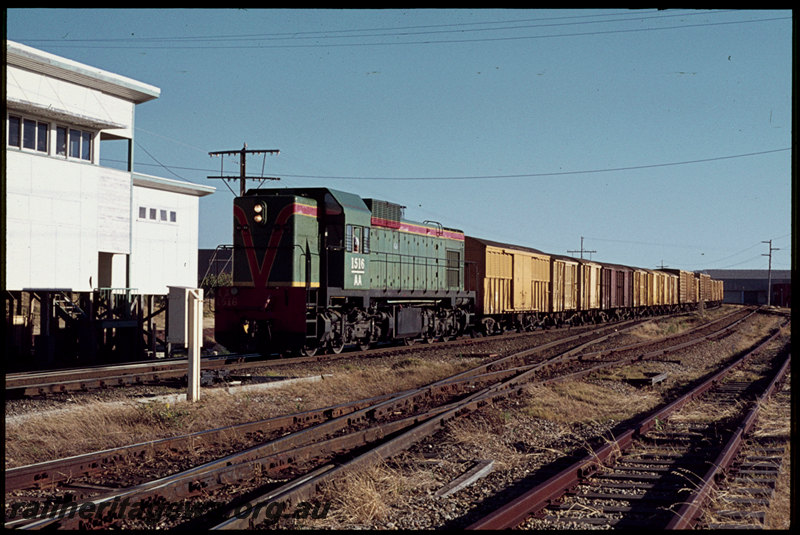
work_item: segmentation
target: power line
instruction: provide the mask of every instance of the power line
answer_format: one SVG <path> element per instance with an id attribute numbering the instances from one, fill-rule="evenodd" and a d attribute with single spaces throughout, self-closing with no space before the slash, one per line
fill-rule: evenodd
<path id="1" fill-rule="evenodd" d="M 101 43 L 134 43 L 168 41 L 209 41 L 226 40 L 237 41 L 253 39 L 308 39 L 342 37 L 365 37 L 363 36 L 344 36 L 340 34 L 351 34 L 359 32 L 392 32 L 427 29 L 472 27 L 482 25 L 515 24 L 530 22 L 582 19 L 596 17 L 620 16 L 627 15 L 638 20 L 648 19 L 654 17 L 643 17 L 642 14 L 656 13 L 658 10 L 644 10 L 639 12 L 629 11 L 602 14 L 598 13 L 552 17 L 539 17 L 535 18 L 437 24 L 364 28 L 355 28 L 335 30 L 312 31 L 314 30 L 249 34 L 234 34 L 211 36 L 176 36 L 81 39 L 69 39 L 70 43 L 96 42 Z M 573 25 L 625 21 L 630 19 L 615 19 L 565 23 L 558 23 L 562 25 Z M 660 18 L 679 16 L 701 15 L 726 12 L 718 11 L 695 12 L 679 14 L 661 14 Z M 65 39 L 36 39 L 31 42 L 53 43 L 51 42 L 63 43 Z M 478 31 L 490 31 L 503 30 L 508 28 L 479 28 Z M 447 31 L 460 32 L 465 30 L 454 29 Z M 395 34 L 388 33 L 381 36 L 390 36 Z"/>
<path id="2" fill-rule="evenodd" d="M 457 176 L 407 177 L 345 176 L 323 175 L 305 175 L 281 173 L 285 178 L 292 178 L 338 180 L 375 180 L 379 181 L 404 180 L 469 180 L 492 179 L 521 178 L 538 178 L 545 177 L 623 171 L 701 163 L 756 156 L 788 151 L 792 148 L 785 148 L 756 152 L 708 158 L 703 159 L 613 168 L 555 172 L 545 173 L 536 173 L 505 175 Z M 157 167 L 162 167 L 168 170 L 173 169 L 206 172 L 215 171 L 212 169 L 175 166 L 167 166 L 158 161 L 137 142 L 140 147 L 157 162 Z M 120 160 L 107 159 L 111 162 Z M 155 165 L 143 163 L 138 165 Z"/>
<path id="3" fill-rule="evenodd" d="M 665 13 L 652 10 L 645 13 L 659 13 L 654 16 L 643 16 L 643 12 L 634 12 L 580 15 L 557 17 L 546 17 L 465 23 L 387 27 L 315 31 L 306 31 L 208 36 L 145 37 L 70 39 L 70 43 L 130 43 L 134 44 L 164 42 L 213 41 L 280 40 L 321 39 L 331 39 L 420 35 L 429 35 L 447 33 L 502 31 L 548 27 L 585 25 L 635 21 L 719 14 L 731 10 L 678 13 Z M 554 23 L 549 21 L 569 20 L 612 16 L 616 17 L 624 15 L 628 17 L 603 20 L 594 20 L 574 22 L 560 22 Z M 517 26 L 478 28 L 474 26 L 515 24 Z M 64 42 L 58 39 L 42 39 L 35 42 Z M 383 32 L 369 34 L 362 32 Z M 361 35 L 351 35 L 358 32 Z"/>
<path id="4" fill-rule="evenodd" d="M 375 177 L 304 175 L 295 175 L 283 174 L 287 177 L 298 178 L 357 180 L 471 180 L 494 179 L 525 178 L 532 178 L 602 173 L 645 169 L 702 163 L 763 155 L 791 150 L 791 148 L 784 148 L 757 152 L 684 161 L 611 168 L 539 173 L 530 173 L 506 175 L 453 176 L 423 177 Z"/>
<path id="5" fill-rule="evenodd" d="M 389 42 L 329 43 L 297 44 L 258 44 L 246 45 L 242 44 L 222 45 L 177 45 L 173 44 L 155 45 L 143 44 L 140 39 L 130 46 L 116 46 L 111 44 L 116 40 L 72 40 L 68 42 L 61 40 L 36 40 L 16 39 L 30 43 L 47 43 L 53 48 L 158 49 L 274 49 L 287 48 L 320 48 L 337 47 L 419 45 L 470 43 L 483 42 L 495 42 L 565 37 L 579 37 L 625 33 L 696 28 L 727 25 L 792 20 L 788 17 L 780 17 L 704 23 L 657 27 L 605 30 L 585 32 L 539 35 L 453 39 Z M 180 41 L 187 38 L 161 38 L 161 41 L 167 40 Z M 506 27 L 491 30 L 506 31 Z M 393 36 L 390 34 L 382 34 L 377 37 Z M 269 39 L 264 37 L 256 37 L 251 39 Z M 90 42 L 99 43 L 95 45 L 84 44 Z M 366 35 L 356 37 L 375 37 Z M 212 39 L 203 38 L 207 41 Z M 459 30 L 463 32 L 468 30 Z M 324 37 L 315 37 L 319 39 Z"/>

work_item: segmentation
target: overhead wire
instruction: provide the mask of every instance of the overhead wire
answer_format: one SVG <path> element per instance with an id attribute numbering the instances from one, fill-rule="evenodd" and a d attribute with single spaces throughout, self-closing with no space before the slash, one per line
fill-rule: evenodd
<path id="1" fill-rule="evenodd" d="M 649 31 L 684 29 L 738 24 L 792 20 L 792 16 L 687 24 L 672 26 L 603 30 L 587 32 L 497 37 L 466 39 L 379 42 L 288 44 L 259 44 L 245 45 L 241 44 L 223 45 L 218 44 L 206 45 L 147 44 L 141 37 L 128 43 L 128 39 L 88 39 L 82 40 L 22 39 L 24 41 L 34 43 L 48 43 L 50 47 L 71 48 L 77 47 L 90 48 L 168 49 L 224 49 L 237 48 L 242 49 L 305 48 L 366 46 L 389 46 L 406 45 L 490 42 L 567 37 L 578 37 Z M 341 38 L 341 36 L 322 36 L 312 37 L 266 37 L 180 38 L 144 38 L 153 41 L 162 41 L 184 42 L 188 39 L 210 41 L 220 39 L 232 40 L 237 39 L 245 40 L 304 39 Z M 486 28 L 469 30 L 445 30 L 449 32 L 484 31 L 505 31 L 518 28 Z M 659 17 L 637 17 L 638 19 L 649 18 L 659 18 L 694 15 L 690 13 L 681 15 L 663 15 Z M 355 37 L 392 37 L 392 34 L 353 36 Z M 588 21 L 578 23 L 558 23 L 562 25 L 588 24 Z M 617 21 L 595 21 L 590 23 L 621 22 Z M 111 44 L 116 42 L 124 43 L 120 46 Z M 419 34 L 430 34 L 435 32 L 419 32 Z M 533 25 L 530 27 L 541 27 L 544 25 Z M 98 43 L 93 46 L 87 43 Z"/>

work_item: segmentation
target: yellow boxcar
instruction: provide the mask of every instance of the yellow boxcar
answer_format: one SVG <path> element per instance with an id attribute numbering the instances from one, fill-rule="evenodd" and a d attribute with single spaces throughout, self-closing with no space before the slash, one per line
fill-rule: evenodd
<path id="1" fill-rule="evenodd" d="M 652 275 L 653 285 L 653 305 L 661 305 L 665 304 L 665 279 L 661 271 L 651 271 Z"/>
<path id="2" fill-rule="evenodd" d="M 712 301 L 718 302 L 722 303 L 724 296 L 724 284 L 722 280 L 711 279 L 711 283 Z"/>
<path id="3" fill-rule="evenodd" d="M 709 275 L 702 273 L 697 273 L 699 295 L 699 299 L 705 301 L 711 301 L 710 280 L 711 280 Z"/>
<path id="4" fill-rule="evenodd" d="M 668 272 L 664 272 L 665 280 L 665 305 L 669 305 L 671 306 L 679 304 L 679 276 Z"/>
<path id="5" fill-rule="evenodd" d="M 551 312 L 554 313 L 574 311 L 577 310 L 577 296 L 578 262 L 567 257 L 555 256 L 551 256 L 551 275 L 552 287 Z"/>
<path id="6" fill-rule="evenodd" d="M 479 314 L 489 315 L 519 312 L 550 312 L 550 256 L 537 250 L 475 238 L 467 236 L 465 240 L 466 279 L 467 289 L 476 291 L 476 304 Z"/>
<path id="7" fill-rule="evenodd" d="M 597 263 L 580 259 L 578 262 L 578 290 L 577 309 L 582 311 L 599 309 L 601 302 L 601 265 Z"/>
<path id="8" fill-rule="evenodd" d="M 647 271 L 639 268 L 633 268 L 633 307 L 640 307 L 647 306 L 648 302 L 647 293 Z"/>
<path id="9" fill-rule="evenodd" d="M 695 277 L 693 272 L 676 269 L 665 269 L 662 271 L 676 275 L 678 278 L 678 287 L 677 304 L 697 303 Z"/>
<path id="10" fill-rule="evenodd" d="M 656 303 L 656 295 L 657 293 L 655 277 L 655 272 L 651 270 L 647 269 L 643 269 L 646 273 L 646 291 L 645 306 L 654 306 Z"/>

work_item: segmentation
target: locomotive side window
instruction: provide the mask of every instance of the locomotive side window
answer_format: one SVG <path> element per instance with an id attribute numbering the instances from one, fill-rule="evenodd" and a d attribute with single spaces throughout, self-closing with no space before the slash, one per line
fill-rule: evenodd
<path id="1" fill-rule="evenodd" d="M 327 192 L 324 199 L 325 207 L 325 229 L 327 246 L 338 247 L 342 247 L 343 219 L 343 210 L 336 200 Z"/>
<path id="2" fill-rule="evenodd" d="M 369 227 L 354 226 L 349 224 L 345 226 L 345 249 L 347 252 L 362 253 L 369 253 Z"/>
<path id="3" fill-rule="evenodd" d="M 362 227 L 356 226 L 353 231 L 353 252 L 358 253 L 362 252 L 361 248 L 362 238 Z"/>
<path id="4" fill-rule="evenodd" d="M 348 252 L 352 252 L 353 246 L 352 248 L 353 236 L 353 225 L 345 225 L 345 250 Z"/>

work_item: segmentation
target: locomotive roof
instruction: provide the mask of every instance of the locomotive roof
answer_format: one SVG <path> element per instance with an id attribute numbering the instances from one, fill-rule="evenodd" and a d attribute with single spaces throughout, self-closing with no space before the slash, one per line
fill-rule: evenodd
<path id="1" fill-rule="evenodd" d="M 296 195 L 314 198 L 321 200 L 325 193 L 330 193 L 339 204 L 344 208 L 348 210 L 353 210 L 370 213 L 363 200 L 358 195 L 328 188 L 317 187 L 301 188 L 291 187 L 293 188 L 259 188 L 251 189 L 245 192 L 245 196 L 260 195 L 278 195 L 287 194 Z"/>

